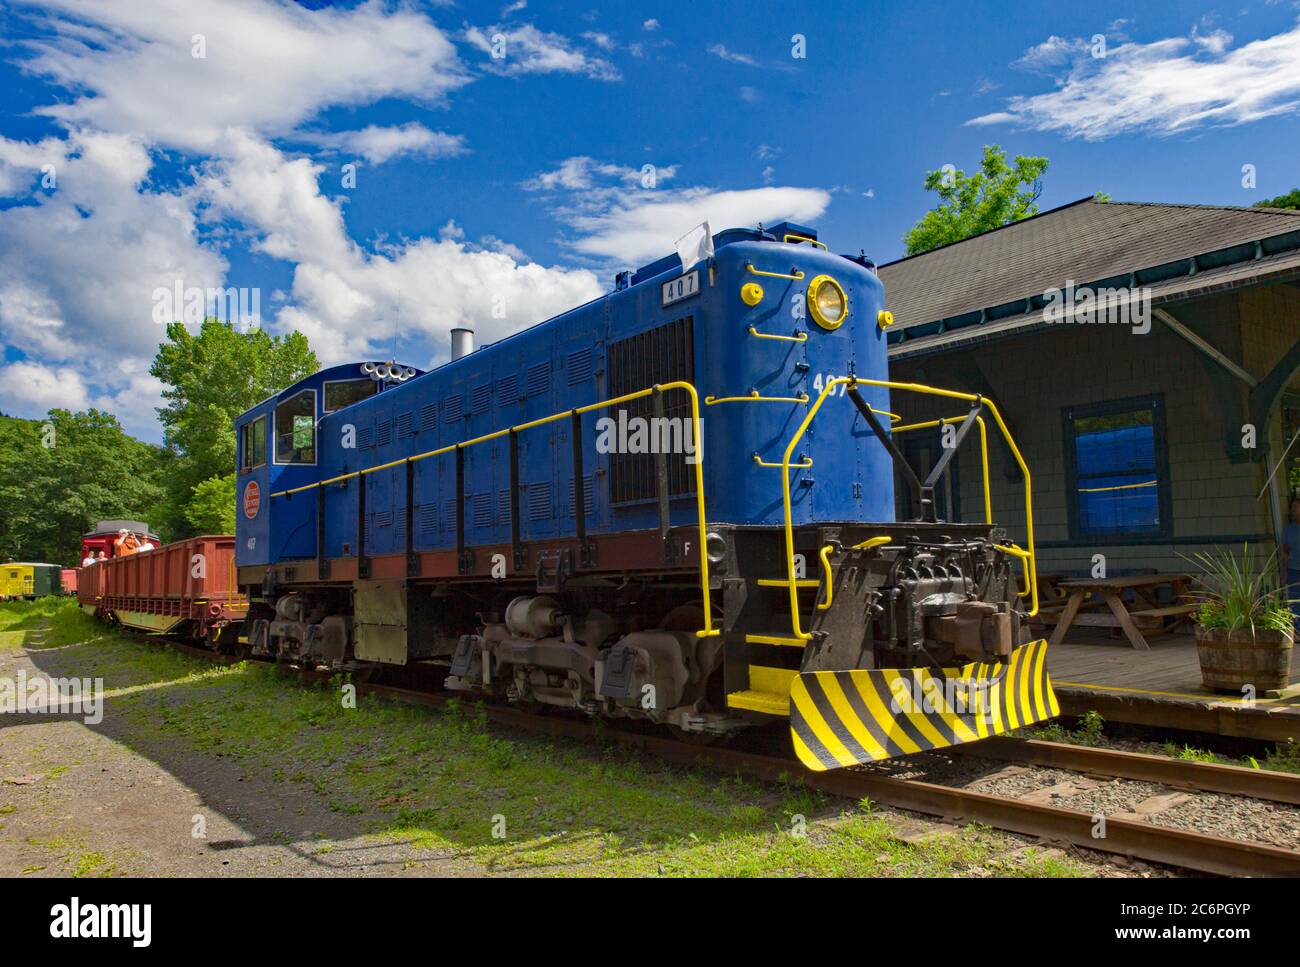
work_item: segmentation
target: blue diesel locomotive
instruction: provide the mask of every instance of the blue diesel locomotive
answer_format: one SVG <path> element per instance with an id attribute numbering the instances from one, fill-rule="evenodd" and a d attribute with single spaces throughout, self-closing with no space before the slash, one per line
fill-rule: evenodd
<path id="1" fill-rule="evenodd" d="M 788 224 L 715 235 L 713 255 L 685 268 L 676 253 L 618 278 L 614 292 L 426 372 L 388 361 L 323 369 L 238 418 L 237 579 L 250 598 L 245 648 L 280 660 L 364 672 L 388 666 L 435 668 L 447 688 L 531 707 L 558 706 L 595 716 L 640 718 L 707 740 L 754 724 L 788 719 L 798 756 L 813 769 L 833 768 L 976 739 L 1058 715 L 1040 642 L 1029 642 L 1027 619 L 1036 611 L 1028 469 L 1024 467 L 1028 532 L 1023 550 L 992 525 L 938 521 L 934 491 L 963 440 L 979 439 L 987 474 L 986 434 L 992 425 L 1020 458 L 993 403 L 976 395 L 888 382 L 885 330 L 892 320 L 871 261 L 830 253 L 811 228 Z M 894 435 L 938 424 L 902 426 L 890 410 L 890 389 L 937 394 L 959 409 L 944 425 L 944 456 L 921 477 L 894 443 Z M 914 520 L 895 519 L 895 472 L 906 486 Z"/>

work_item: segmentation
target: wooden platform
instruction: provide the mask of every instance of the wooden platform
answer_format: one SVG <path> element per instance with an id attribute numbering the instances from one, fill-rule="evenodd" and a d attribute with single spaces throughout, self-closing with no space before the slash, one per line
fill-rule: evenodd
<path id="1" fill-rule="evenodd" d="M 1048 648 L 1047 665 L 1064 714 L 1078 715 L 1096 709 L 1106 720 L 1273 741 L 1300 740 L 1300 662 L 1293 660 L 1291 686 L 1276 697 L 1258 697 L 1252 705 L 1242 697 L 1212 692 L 1202 687 L 1194 638 L 1186 634 L 1169 634 L 1149 639 L 1150 651 L 1135 651 L 1126 640 L 1097 629 L 1074 628 L 1066 641 Z"/>

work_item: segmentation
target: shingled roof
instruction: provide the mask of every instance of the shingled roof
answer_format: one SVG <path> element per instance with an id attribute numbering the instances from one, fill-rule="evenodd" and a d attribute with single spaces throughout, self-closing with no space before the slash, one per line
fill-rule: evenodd
<path id="1" fill-rule="evenodd" d="M 890 330 L 891 357 L 941 350 L 1039 323 L 1044 292 L 1067 284 L 1139 285 L 1151 288 L 1153 303 L 1167 302 L 1230 285 L 1239 285 L 1300 271 L 1300 211 L 1264 208 L 1099 201 L 1093 196 L 940 248 L 878 267 L 896 323 Z"/>

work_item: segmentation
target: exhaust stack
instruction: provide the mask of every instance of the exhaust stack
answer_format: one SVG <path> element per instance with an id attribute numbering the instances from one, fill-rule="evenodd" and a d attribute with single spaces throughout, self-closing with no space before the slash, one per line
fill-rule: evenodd
<path id="1" fill-rule="evenodd" d="M 456 360 L 470 354 L 474 350 L 473 342 L 474 330 L 466 328 L 454 328 L 450 330 L 451 350 L 451 360 Z"/>

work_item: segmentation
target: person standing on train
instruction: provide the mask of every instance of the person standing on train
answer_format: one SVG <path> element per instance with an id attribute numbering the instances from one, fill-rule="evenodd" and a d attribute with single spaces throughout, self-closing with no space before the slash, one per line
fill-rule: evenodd
<path id="1" fill-rule="evenodd" d="M 88 550 L 86 555 L 81 563 L 81 567 L 85 567 L 93 564 L 97 561 L 96 552 L 92 550 Z"/>
<path id="2" fill-rule="evenodd" d="M 139 553 L 155 550 L 156 546 L 151 540 L 147 534 L 141 536 L 140 542 L 136 552 Z"/>
<path id="3" fill-rule="evenodd" d="M 139 547 L 139 541 L 126 529 L 124 528 L 119 531 L 119 536 L 114 542 L 115 556 L 120 557 L 128 556 L 135 553 Z"/>

